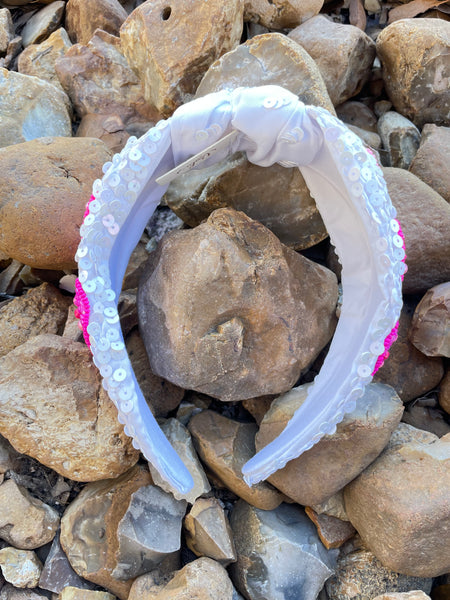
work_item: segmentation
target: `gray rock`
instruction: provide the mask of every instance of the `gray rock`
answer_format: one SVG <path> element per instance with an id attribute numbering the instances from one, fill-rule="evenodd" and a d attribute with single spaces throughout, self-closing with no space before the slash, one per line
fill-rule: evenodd
<path id="1" fill-rule="evenodd" d="M 397 112 L 392 111 L 388 111 L 381 116 L 378 122 L 378 131 L 382 141 L 385 151 L 384 156 L 385 160 L 384 162 L 385 166 L 408 169 L 420 145 L 420 133 L 417 127 L 413 123 Z"/>
<path id="2" fill-rule="evenodd" d="M 27 21 L 22 33 L 22 42 L 24 47 L 41 42 L 57 29 L 61 22 L 66 4 L 64 0 L 56 0 L 47 5 L 36 13 Z"/>
<path id="3" fill-rule="evenodd" d="M 447 201 L 450 203 L 450 169 L 448 169 L 448 158 L 450 151 L 450 127 L 441 127 L 431 124 L 426 124 L 423 129 L 419 148 L 410 167 L 410 171 L 431 187 Z"/>
<path id="4" fill-rule="evenodd" d="M 29 589 L 19 589 L 8 583 L 2 587 L 0 594 L 0 600 L 48 600 L 47 596 Z"/>

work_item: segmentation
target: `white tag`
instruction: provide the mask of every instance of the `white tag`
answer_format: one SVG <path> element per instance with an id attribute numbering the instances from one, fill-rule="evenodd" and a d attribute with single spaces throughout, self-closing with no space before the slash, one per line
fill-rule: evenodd
<path id="1" fill-rule="evenodd" d="M 240 132 L 237 130 L 233 130 L 232 132 L 226 135 L 217 142 L 211 145 L 204 150 L 191 157 L 173 169 L 162 175 L 156 179 L 156 183 L 162 186 L 165 186 L 178 176 L 188 172 L 192 169 L 208 159 L 220 150 L 224 150 L 229 146 L 231 151 L 232 143 Z"/>

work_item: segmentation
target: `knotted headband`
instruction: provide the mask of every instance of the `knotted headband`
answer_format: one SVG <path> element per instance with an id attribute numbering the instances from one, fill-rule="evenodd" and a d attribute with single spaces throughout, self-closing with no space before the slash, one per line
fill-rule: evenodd
<path id="1" fill-rule="evenodd" d="M 299 167 L 320 212 L 342 264 L 343 305 L 334 338 L 321 370 L 311 387 L 307 398 L 278 437 L 254 456 L 242 469 L 248 485 L 264 479 L 309 448 L 325 435 L 333 433 L 346 412 L 352 411 L 376 369 L 381 365 L 396 334 L 396 323 L 402 306 L 401 281 L 406 268 L 403 236 L 380 169 L 373 155 L 353 132 L 324 109 L 305 105 L 293 94 L 274 85 L 217 92 L 181 106 L 168 120 L 160 122 L 139 139 L 130 138 L 125 148 L 104 166 L 104 178 L 94 182 L 93 191 L 80 232 L 81 240 L 76 256 L 79 268 L 76 299 L 83 332 L 103 379 L 103 385 L 117 408 L 119 420 L 134 444 L 170 484 L 184 493 L 194 485 L 191 475 L 158 426 L 140 390 L 126 351 L 117 308 L 122 281 L 130 255 L 167 187 L 163 175 L 195 154 L 203 167 L 223 159 L 230 152 L 245 151 L 250 161 L 263 167 L 278 163 L 287 167 Z"/>

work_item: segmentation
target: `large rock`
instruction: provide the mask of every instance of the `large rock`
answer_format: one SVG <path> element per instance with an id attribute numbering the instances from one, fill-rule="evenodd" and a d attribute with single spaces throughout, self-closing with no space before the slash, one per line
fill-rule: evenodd
<path id="1" fill-rule="evenodd" d="M 399 168 L 384 168 L 383 172 L 392 201 L 396 209 L 405 236 L 406 258 L 408 269 L 403 282 L 403 292 L 408 293 L 423 293 L 433 286 L 450 280 L 450 237 L 448 233 L 450 229 L 450 205 L 430 187 L 413 174 Z"/>
<path id="2" fill-rule="evenodd" d="M 387 92 L 397 111 L 413 121 L 419 127 L 427 123 L 432 123 L 446 125 L 450 125 L 450 89 L 448 82 L 450 71 L 448 56 L 450 49 L 450 23 L 444 20 L 434 19 L 402 19 L 393 23 L 383 30 L 377 38 L 377 53 L 383 64 L 383 76 Z"/>
<path id="3" fill-rule="evenodd" d="M 448 202 L 450 202 L 450 172 L 448 168 L 448 157 L 450 150 L 450 127 L 441 127 L 431 124 L 426 124 L 423 129 L 419 148 L 410 167 L 410 171 L 431 187 Z"/>
<path id="4" fill-rule="evenodd" d="M 403 411 L 403 403 L 391 387 L 380 384 L 370 384 L 352 412 L 345 415 L 343 420 L 337 426 L 336 433 L 325 436 L 309 450 L 269 477 L 268 481 L 287 496 L 301 505 L 314 505 L 324 502 L 362 472 L 381 452 L 387 444 L 393 431 L 400 421 Z M 263 418 L 255 441 L 258 452 L 279 435 L 295 412 L 305 401 L 310 383 L 292 390 L 273 401 L 270 409 Z"/>
<path id="5" fill-rule="evenodd" d="M 26 75 L 0 68 L 0 148 L 48 136 L 72 136 L 72 129 L 70 111 L 70 104 L 65 93 L 48 82 L 33 76 Z"/>
<path id="6" fill-rule="evenodd" d="M 414 346 L 427 356 L 443 356 L 450 357 L 450 281 L 429 289 L 416 308 L 410 328 L 409 337 Z"/>
<path id="7" fill-rule="evenodd" d="M 259 24 L 270 29 L 279 29 L 296 27 L 297 26 L 318 14 L 323 4 L 323 0 L 245 0 L 244 7 L 244 20 Z"/>
<path id="8" fill-rule="evenodd" d="M 63 0 L 57 0 L 52 2 L 31 16 L 27 21 L 22 31 L 22 42 L 24 47 L 34 44 L 38 44 L 44 40 L 58 28 L 62 20 L 66 4 Z"/>
<path id="9" fill-rule="evenodd" d="M 76 268 L 74 256 L 80 240 L 79 229 L 82 222 L 86 203 L 92 192 L 92 182 L 102 174 L 102 166 L 112 155 L 102 141 L 89 138 L 60 138 L 44 138 L 0 149 L 0 186 L 2 190 L 0 201 L 0 249 L 11 257 L 35 268 L 62 270 Z M 58 93 L 52 85 L 54 95 Z"/>
<path id="10" fill-rule="evenodd" d="M 117 422 L 117 410 L 102 387 L 100 374 L 93 364 L 89 348 L 85 345 L 56 335 L 47 334 L 34 337 L 0 359 L 0 431 L 18 451 L 33 457 L 62 475 L 78 481 L 89 481 L 117 477 L 137 461 L 139 453 L 132 448 L 131 441 L 123 432 L 123 427 Z"/>
<path id="11" fill-rule="evenodd" d="M 118 34 L 120 27 L 127 17 L 127 13 L 118 0 L 97 0 L 93 2 L 90 0 L 68 0 L 66 12 L 66 27 L 71 38 L 74 43 L 87 44 L 97 28 L 114 35 Z"/>
<path id="12" fill-rule="evenodd" d="M 371 74 L 371 69 L 375 55 L 375 45 L 371 38 L 360 29 L 352 25 L 346 25 L 334 22 L 323 15 L 318 15 L 304 23 L 289 33 L 289 37 L 302 46 L 316 62 L 326 85 L 331 100 L 336 107 L 358 93 L 369 79 Z"/>
<path id="13" fill-rule="evenodd" d="M 186 102 L 195 91 L 200 80 L 211 63 L 225 53 L 239 44 L 242 31 L 243 0 L 212 0 L 206 3 L 201 0 L 173 0 L 169 3 L 165 0 L 150 0 L 139 6 L 133 11 L 121 28 L 120 34 L 124 52 L 130 64 L 143 81 L 146 99 L 165 116 L 169 116 L 176 107 Z"/>
<path id="14" fill-rule="evenodd" d="M 205 223 L 190 231 L 177 231 L 165 236 L 149 264 L 148 270 L 142 279 L 138 295 L 138 309 L 141 329 L 153 372 L 182 387 L 203 392 L 226 401 L 231 401 L 287 391 L 294 385 L 302 370 L 307 368 L 330 338 L 334 329 L 337 288 L 334 274 L 287 248 L 264 226 L 231 209 L 222 209 L 214 212 Z"/>

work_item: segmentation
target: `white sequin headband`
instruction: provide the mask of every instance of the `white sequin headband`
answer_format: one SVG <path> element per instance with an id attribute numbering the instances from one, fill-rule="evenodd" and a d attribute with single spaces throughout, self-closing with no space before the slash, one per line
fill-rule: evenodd
<path id="1" fill-rule="evenodd" d="M 104 177 L 94 183 L 93 191 L 80 232 L 81 240 L 76 256 L 79 267 L 76 301 L 83 331 L 110 397 L 118 409 L 118 417 L 134 444 L 169 483 L 183 493 L 193 487 L 192 477 L 158 426 L 139 388 L 125 348 L 117 307 L 122 281 L 130 255 L 140 238 L 145 226 L 167 188 L 167 173 L 194 155 L 188 166 L 208 166 L 222 159 L 231 152 L 245 151 L 250 161 L 263 167 L 276 163 L 289 167 L 298 166 L 315 200 L 342 264 L 343 305 L 335 335 L 321 371 L 311 387 L 306 401 L 297 411 L 281 434 L 252 458 L 242 469 L 248 485 L 264 479 L 316 443 L 323 435 L 333 433 L 346 412 L 353 410 L 357 400 L 386 356 L 388 348 L 396 336 L 396 323 L 402 306 L 401 283 L 405 269 L 404 240 L 379 167 L 373 155 L 345 125 L 324 109 L 305 105 L 293 94 L 275 85 L 214 93 L 180 107 L 168 120 L 160 122 L 139 139 L 130 138 L 125 148 L 104 166 Z"/>

